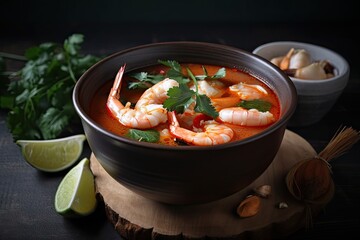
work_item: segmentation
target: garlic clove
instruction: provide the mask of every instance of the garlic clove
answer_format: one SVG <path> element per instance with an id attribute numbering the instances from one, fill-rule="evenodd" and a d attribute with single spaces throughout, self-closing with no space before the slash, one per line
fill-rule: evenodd
<path id="1" fill-rule="evenodd" d="M 261 202 L 259 197 L 254 195 L 249 195 L 241 202 L 237 208 L 237 213 L 240 217 L 244 218 L 249 217 L 256 215 L 259 211 L 261 207 Z"/>
<path id="2" fill-rule="evenodd" d="M 303 49 L 298 49 L 300 50 L 296 50 L 295 53 L 291 56 L 288 69 L 297 69 L 305 67 L 311 64 L 311 59 L 310 55 L 307 51 Z"/>
<path id="3" fill-rule="evenodd" d="M 285 202 L 281 202 L 278 204 L 278 208 L 281 209 L 283 209 L 288 208 L 288 204 Z"/>
<path id="4" fill-rule="evenodd" d="M 280 68 L 281 70 L 285 70 L 289 68 L 290 60 L 295 50 L 294 48 L 291 48 L 284 58 L 282 60 L 280 63 Z"/>
<path id="5" fill-rule="evenodd" d="M 315 62 L 307 66 L 296 70 L 296 71 L 294 75 L 295 78 L 306 79 L 315 79 L 313 80 L 322 79 L 326 79 L 327 77 L 325 72 L 323 68 L 319 62 Z"/>
<path id="6" fill-rule="evenodd" d="M 278 57 L 276 57 L 271 59 L 270 62 L 279 67 L 281 62 L 284 57 L 282 56 Z"/>
<path id="7" fill-rule="evenodd" d="M 271 192 L 271 186 L 269 185 L 264 185 L 257 187 L 254 189 L 253 190 L 256 194 L 257 195 L 264 198 L 268 198 L 270 196 Z"/>

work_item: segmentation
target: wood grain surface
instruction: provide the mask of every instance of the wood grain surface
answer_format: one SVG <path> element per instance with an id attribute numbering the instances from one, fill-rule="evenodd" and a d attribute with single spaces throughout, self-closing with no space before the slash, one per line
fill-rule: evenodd
<path id="1" fill-rule="evenodd" d="M 91 158 L 91 168 L 95 176 L 95 181 L 98 193 L 102 196 L 109 219 L 120 234 L 128 239 L 173 239 L 185 239 L 214 237 L 222 239 L 234 238 L 239 239 L 251 239 L 271 237 L 284 237 L 305 226 L 305 205 L 292 197 L 287 190 L 285 182 L 285 176 L 292 166 L 299 161 L 315 156 L 316 152 L 307 141 L 292 131 L 286 130 L 284 138 L 278 153 L 274 160 L 265 172 L 251 184 L 243 190 L 223 199 L 205 204 L 189 205 L 170 205 L 157 202 L 147 199 L 127 189 L 112 178 L 101 166 L 93 154 Z M 250 194 L 254 194 L 253 189 L 264 184 L 272 185 L 272 193 L 269 198 L 261 198 L 261 208 L 258 214 L 252 217 L 240 218 L 236 213 L 236 208 L 243 199 Z M 286 202 L 289 207 L 284 209 L 278 208 L 279 202 Z M 325 206 L 317 206 L 320 208 Z"/>

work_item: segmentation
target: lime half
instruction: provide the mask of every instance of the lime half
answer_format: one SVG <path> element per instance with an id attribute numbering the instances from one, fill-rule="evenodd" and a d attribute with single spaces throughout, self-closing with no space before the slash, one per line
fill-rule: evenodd
<path id="1" fill-rule="evenodd" d="M 26 161 L 31 165 L 37 169 L 48 172 L 55 172 L 63 170 L 69 167 L 75 163 L 79 158 L 82 152 L 83 148 L 83 144 L 86 138 L 84 134 L 80 134 L 63 138 L 48 140 L 19 140 L 15 142 L 21 147 L 22 153 Z"/>
<path id="2" fill-rule="evenodd" d="M 67 217 L 80 216 L 84 216 L 88 215 L 94 211 L 96 207 L 97 203 L 95 192 L 94 177 L 91 171 L 89 164 L 90 161 L 86 158 L 84 158 L 75 166 L 67 173 L 60 183 L 57 189 L 55 197 L 55 208 L 58 213 L 62 215 Z"/>

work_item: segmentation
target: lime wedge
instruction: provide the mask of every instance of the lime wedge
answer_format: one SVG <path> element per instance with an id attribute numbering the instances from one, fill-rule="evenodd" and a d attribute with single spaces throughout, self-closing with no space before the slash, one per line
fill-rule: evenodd
<path id="1" fill-rule="evenodd" d="M 42 171 L 51 172 L 55 172 L 63 170 L 69 167 L 75 163 L 79 158 L 82 152 L 83 148 L 83 144 L 86 138 L 84 134 L 80 134 L 63 138 L 48 140 L 19 140 L 15 142 L 21 147 L 22 153 L 26 161 L 31 165 L 37 169 Z"/>
<path id="2" fill-rule="evenodd" d="M 88 158 L 84 158 L 66 174 L 60 183 L 57 189 L 55 197 L 55 208 L 58 213 L 62 215 L 67 217 L 80 216 L 84 216 L 88 215 L 94 211 L 96 207 L 97 203 L 95 192 L 94 177 L 91 171 Z"/>

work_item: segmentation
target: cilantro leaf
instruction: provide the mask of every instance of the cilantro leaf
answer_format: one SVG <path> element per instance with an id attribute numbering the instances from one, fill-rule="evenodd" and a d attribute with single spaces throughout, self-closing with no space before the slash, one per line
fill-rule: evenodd
<path id="1" fill-rule="evenodd" d="M 187 77 L 183 75 L 181 66 L 177 61 L 173 60 L 158 60 L 158 62 L 170 68 L 166 73 L 166 77 L 176 80 L 180 84 L 184 84 L 189 82 L 190 81 Z"/>
<path id="2" fill-rule="evenodd" d="M 209 97 L 203 94 L 199 94 L 198 92 L 197 81 L 195 77 L 189 68 L 187 68 L 187 71 L 190 77 L 194 82 L 196 90 L 196 100 L 195 111 L 198 112 L 205 114 L 214 118 L 216 118 L 218 117 L 218 113 L 213 106 Z"/>
<path id="3" fill-rule="evenodd" d="M 194 77 L 198 80 L 205 80 L 207 78 L 213 79 L 224 78 L 226 76 L 226 72 L 225 68 L 220 68 L 213 76 L 209 76 L 207 71 L 205 67 L 203 65 L 202 67 L 204 74 L 202 75 L 197 75 Z"/>
<path id="4" fill-rule="evenodd" d="M 150 87 L 155 84 L 165 79 L 166 78 L 170 78 L 177 81 L 180 84 L 184 84 L 189 82 L 190 81 L 187 77 L 183 75 L 181 68 L 181 65 L 177 62 L 173 60 L 158 60 L 158 62 L 169 68 L 166 72 L 166 74 L 160 74 L 154 75 L 144 72 L 135 73 L 130 75 L 132 77 L 138 80 L 138 82 L 129 82 L 128 88 L 131 89 L 141 88 L 145 89 Z"/>
<path id="5" fill-rule="evenodd" d="M 80 44 L 82 44 L 84 39 L 84 36 L 80 34 L 74 34 L 69 37 L 69 38 L 64 41 L 64 48 L 66 52 L 67 53 L 71 55 L 77 55 L 77 54 L 80 49 Z"/>
<path id="6" fill-rule="evenodd" d="M 167 94 L 169 97 L 164 101 L 163 106 L 165 108 L 169 111 L 175 111 L 178 113 L 183 113 L 187 107 L 188 108 L 195 100 L 194 99 L 195 92 L 189 88 L 186 84 L 179 84 L 179 86 L 177 87 L 173 87 L 168 90 Z"/>
<path id="7" fill-rule="evenodd" d="M 175 71 L 176 72 L 182 73 L 181 72 L 181 66 L 177 61 L 171 60 L 158 60 L 158 62 L 164 65 L 169 67 Z"/>
<path id="8" fill-rule="evenodd" d="M 150 85 L 152 84 L 150 84 L 146 82 L 129 82 L 128 87 L 130 89 L 146 89 L 152 86 Z"/>
<path id="9" fill-rule="evenodd" d="M 271 104 L 271 103 L 264 100 L 258 99 L 254 99 L 256 100 L 244 100 L 240 102 L 237 106 L 242 107 L 246 109 L 257 109 L 258 111 L 265 112 L 270 110 L 272 105 Z"/>
<path id="10" fill-rule="evenodd" d="M 130 82 L 128 86 L 129 89 L 133 89 L 140 88 L 146 89 L 165 79 L 165 76 L 161 74 L 155 75 L 149 74 L 146 72 L 138 72 L 140 73 L 136 73 L 129 75 L 132 77 L 140 81 L 136 82 Z"/>
<path id="11" fill-rule="evenodd" d="M 189 82 L 190 80 L 180 72 L 178 72 L 173 69 L 169 69 L 166 74 L 166 77 L 176 80 L 177 82 L 181 84 L 185 84 Z"/>
<path id="12" fill-rule="evenodd" d="M 205 76 L 208 76 L 208 73 L 206 68 L 202 65 L 202 68 Z"/>
<path id="13" fill-rule="evenodd" d="M 194 111 L 199 112 L 207 115 L 210 116 L 215 119 L 219 116 L 218 112 L 217 112 L 211 103 L 210 99 L 206 95 L 200 94 L 196 94 L 196 103 Z"/>
<path id="14" fill-rule="evenodd" d="M 216 79 L 220 78 L 224 78 L 226 76 L 226 72 L 225 68 L 221 68 L 212 76 L 211 77 L 211 78 Z"/>
<path id="15" fill-rule="evenodd" d="M 61 134 L 64 128 L 68 125 L 70 120 L 74 114 L 63 114 L 67 111 L 61 108 L 60 109 L 51 107 L 52 108 L 48 108 L 44 114 L 40 116 L 39 122 L 39 126 L 42 136 L 46 139 L 51 139 L 55 138 Z"/>
<path id="16" fill-rule="evenodd" d="M 160 138 L 160 133 L 157 131 L 152 129 L 148 130 L 129 129 L 127 136 L 128 137 L 135 140 L 140 141 L 150 142 L 155 143 L 153 142 L 158 142 Z"/>

